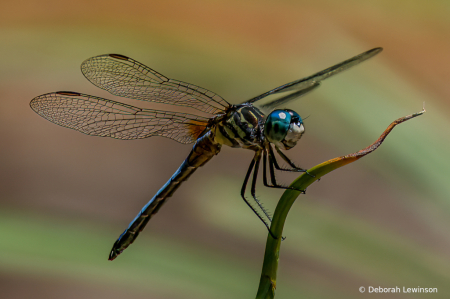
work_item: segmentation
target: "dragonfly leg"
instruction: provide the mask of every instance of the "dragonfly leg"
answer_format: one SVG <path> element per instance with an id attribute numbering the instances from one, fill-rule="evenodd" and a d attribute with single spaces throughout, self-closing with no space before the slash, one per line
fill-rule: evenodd
<path id="1" fill-rule="evenodd" d="M 276 146 L 275 147 L 276 150 L 280 157 L 292 167 L 294 169 L 287 169 L 279 167 L 279 166 L 276 160 L 271 146 L 269 144 L 269 151 L 274 161 L 275 167 L 278 170 L 285 171 L 300 172 L 304 172 L 310 176 L 312 177 L 316 177 L 314 175 L 310 174 L 307 170 L 297 166 Z"/>
<path id="2" fill-rule="evenodd" d="M 256 191 L 256 185 L 258 172 L 261 159 L 261 152 L 256 152 L 255 157 L 255 167 L 253 173 L 252 183 L 251 188 L 251 194 L 254 200 L 262 211 L 269 221 L 271 223 L 272 219 L 268 212 L 257 198 L 255 193 Z"/>
<path id="3" fill-rule="evenodd" d="M 266 153 L 266 151 L 264 151 L 263 156 L 264 156 L 263 165 L 263 182 L 266 187 L 284 189 L 296 190 L 304 194 L 305 190 L 298 189 L 290 187 L 283 186 L 278 184 L 276 180 L 275 173 L 274 164 L 275 164 L 273 155 L 270 155 L 270 151 L 271 150 L 267 150 L 269 153 Z M 267 178 L 267 157 L 268 155 L 269 165 L 269 171 L 271 180 L 271 184 L 268 183 Z"/>
<path id="4" fill-rule="evenodd" d="M 268 230 L 271 236 L 275 239 L 278 238 L 271 232 L 269 223 L 271 222 L 271 217 L 261 203 L 256 197 L 255 193 L 256 187 L 257 173 L 259 169 L 259 166 L 261 158 L 261 151 L 257 151 L 250 165 L 245 178 L 241 191 L 241 196 L 245 202 L 258 217 L 264 224 Z M 267 217 L 268 221 L 263 217 L 247 199 L 245 196 L 245 192 L 248 181 L 252 172 L 253 172 L 253 175 L 251 189 L 251 193 L 253 200 L 257 203 L 258 207 L 262 210 L 265 216 Z"/>

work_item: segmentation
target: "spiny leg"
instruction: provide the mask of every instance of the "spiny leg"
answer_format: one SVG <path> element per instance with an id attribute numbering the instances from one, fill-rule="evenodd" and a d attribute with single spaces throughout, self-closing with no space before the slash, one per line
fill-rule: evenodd
<path id="1" fill-rule="evenodd" d="M 270 187 L 267 180 L 267 153 L 265 149 L 263 152 L 263 182 L 264 186 L 269 187 Z"/>
<path id="2" fill-rule="evenodd" d="M 281 186 L 276 183 L 276 180 L 273 167 L 273 164 L 269 162 L 271 184 L 268 183 L 267 176 L 267 155 L 268 157 L 267 149 L 265 149 L 263 153 L 263 182 L 266 187 L 286 189 L 286 187 Z"/>
<path id="3" fill-rule="evenodd" d="M 257 176 L 258 174 L 261 157 L 261 153 L 260 151 L 255 153 L 255 157 L 254 159 L 256 160 L 254 169 L 253 174 L 253 176 L 251 188 L 251 194 L 254 200 L 267 218 L 271 223 L 272 219 L 268 212 L 267 211 L 263 206 L 259 200 L 257 198 L 255 193 L 256 189 Z"/>
<path id="4" fill-rule="evenodd" d="M 257 171 L 258 170 L 261 157 L 261 152 L 256 152 L 254 158 L 253 158 L 246 175 L 244 181 L 241 191 L 241 196 L 245 202 L 258 217 L 265 225 L 269 232 L 271 236 L 275 239 L 277 239 L 277 237 L 271 232 L 269 223 L 264 219 L 261 215 L 250 203 L 245 197 L 245 192 L 248 181 L 252 171 L 253 171 L 255 167 L 255 163 L 257 165 L 255 170 Z M 254 174 L 253 179 L 251 190 L 252 196 L 255 201 L 267 217 L 268 217 L 269 221 L 271 221 L 271 219 L 259 202 L 254 196 L 255 192 L 256 174 Z"/>
<path id="5" fill-rule="evenodd" d="M 273 165 L 271 165 L 272 169 L 271 174 L 271 179 L 272 185 L 269 185 L 267 181 L 267 154 L 266 150 L 263 150 L 263 182 L 265 186 L 275 188 L 279 188 L 286 189 L 285 187 L 279 186 L 275 186 L 273 182 L 276 184 L 275 176 L 274 173 L 273 169 Z M 286 240 L 285 239 L 285 237 L 281 237 L 282 241 Z"/>
<path id="6" fill-rule="evenodd" d="M 273 151 L 271 156 L 270 150 L 270 146 L 269 144 L 263 154 L 264 155 L 263 168 L 264 175 L 263 178 L 263 182 L 266 187 L 274 188 L 285 189 L 295 190 L 300 192 L 305 193 L 305 190 L 297 189 L 292 187 L 288 187 L 280 185 L 276 182 L 275 172 L 274 165 L 275 164 L 274 160 Z M 267 167 L 266 165 L 267 157 L 268 155 L 269 163 L 269 171 L 271 179 L 271 184 L 273 185 L 268 184 L 267 179 Z"/>
<path id="7" fill-rule="evenodd" d="M 283 159 L 285 161 L 293 168 L 291 169 L 289 169 L 280 167 L 277 161 L 275 156 L 271 145 L 270 144 L 266 146 L 269 154 L 269 156 L 273 161 L 273 163 L 276 169 L 279 170 L 283 171 L 300 172 L 306 172 L 306 169 L 301 168 L 296 166 L 286 155 L 284 155 L 279 148 L 275 146 L 277 152 Z"/>
<path id="8" fill-rule="evenodd" d="M 314 175 L 310 174 L 307 170 L 300 167 L 298 167 L 277 147 L 276 145 L 275 148 L 277 151 L 277 153 L 281 156 L 283 160 L 287 162 L 293 169 L 291 169 L 281 168 L 278 164 L 272 149 L 270 143 L 267 147 L 270 155 L 272 158 L 276 169 L 281 171 L 300 172 L 304 172 L 310 176 L 315 177 Z"/>
<path id="9" fill-rule="evenodd" d="M 266 153 L 269 151 L 266 148 L 263 153 L 263 159 L 264 157 L 263 164 L 263 182 L 266 187 L 275 188 L 286 189 L 288 188 L 277 184 L 275 176 L 274 167 L 270 154 Z M 269 169 L 271 184 L 268 183 L 267 176 L 267 156 L 269 156 Z"/>

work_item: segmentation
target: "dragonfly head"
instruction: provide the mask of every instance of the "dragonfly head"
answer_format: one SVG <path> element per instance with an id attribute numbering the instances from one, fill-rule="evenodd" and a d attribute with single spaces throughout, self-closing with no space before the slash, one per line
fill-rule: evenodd
<path id="1" fill-rule="evenodd" d="M 283 149 L 288 150 L 295 146 L 297 142 L 301 137 L 304 132 L 304 127 L 303 122 L 299 114 L 289 109 L 282 110 L 278 109 L 271 112 L 268 116 L 265 123 L 264 130 L 264 134 L 268 141 Z"/>

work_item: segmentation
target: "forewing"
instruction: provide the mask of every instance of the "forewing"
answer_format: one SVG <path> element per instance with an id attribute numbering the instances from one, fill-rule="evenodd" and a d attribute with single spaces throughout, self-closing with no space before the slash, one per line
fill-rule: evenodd
<path id="1" fill-rule="evenodd" d="M 245 103 L 253 103 L 263 98 L 272 94 L 289 91 L 297 91 L 306 90 L 304 94 L 318 86 L 321 81 L 350 68 L 376 55 L 382 51 L 382 48 L 378 47 L 380 48 L 375 48 L 358 55 L 351 58 L 319 72 L 310 76 L 288 83 L 287 83 L 269 91 L 251 99 Z M 265 104 L 266 105 L 270 105 L 272 102 Z M 273 101 L 280 100 L 277 99 Z"/>
<path id="2" fill-rule="evenodd" d="M 281 97 L 273 100 L 261 106 L 263 108 L 269 111 L 276 107 L 303 96 L 321 85 L 318 82 L 308 87 Z"/>
<path id="3" fill-rule="evenodd" d="M 224 112 L 230 105 L 220 96 L 208 90 L 195 85 L 168 78 L 148 67 L 126 56 L 115 54 L 108 54 L 94 57 L 88 59 L 82 63 L 81 68 L 83 74 L 90 82 L 114 95 L 140 100 L 183 106 L 191 107 L 204 112 L 215 114 Z"/>
<path id="4" fill-rule="evenodd" d="M 144 109 L 102 98 L 73 92 L 54 92 L 35 97 L 30 103 L 31 108 L 41 116 L 56 124 L 73 129 L 88 135 L 114 138 L 126 140 L 147 138 L 153 136 L 167 137 L 184 144 L 193 143 L 207 126 L 208 118 L 182 113 Z"/>

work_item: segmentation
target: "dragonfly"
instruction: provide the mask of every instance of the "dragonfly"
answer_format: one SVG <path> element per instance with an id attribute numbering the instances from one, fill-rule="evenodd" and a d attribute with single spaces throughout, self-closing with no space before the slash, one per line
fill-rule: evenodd
<path id="1" fill-rule="evenodd" d="M 297 112 L 289 109 L 274 109 L 317 89 L 323 80 L 350 68 L 380 53 L 383 48 L 377 47 L 307 77 L 281 85 L 238 105 L 232 105 L 217 94 L 202 87 L 169 78 L 133 59 L 119 54 L 109 54 L 92 57 L 84 61 L 81 66 L 82 73 L 92 84 L 107 91 L 113 95 L 138 100 L 192 108 L 211 117 L 181 112 L 175 112 L 142 108 L 103 98 L 71 91 L 60 91 L 40 95 L 31 100 L 30 106 L 36 113 L 55 124 L 75 130 L 88 135 L 127 140 L 148 138 L 154 136 L 166 137 L 183 144 L 194 144 L 189 154 L 175 173 L 141 210 L 114 244 L 108 259 L 113 260 L 127 248 L 135 240 L 151 218 L 185 181 L 198 169 L 219 153 L 223 145 L 251 150 L 255 153 L 248 168 L 240 193 L 244 201 L 264 224 L 274 239 L 270 229 L 271 216 L 256 197 L 256 185 L 261 159 L 263 163 L 263 184 L 270 188 L 291 189 L 278 183 L 274 171 L 308 172 L 297 166 L 282 152 L 294 147 L 305 132 L 303 120 Z M 275 99 L 258 106 L 254 104 L 269 95 L 275 95 Z M 275 151 L 289 166 L 281 167 L 276 158 Z M 251 176 L 250 200 L 244 195 Z"/>

